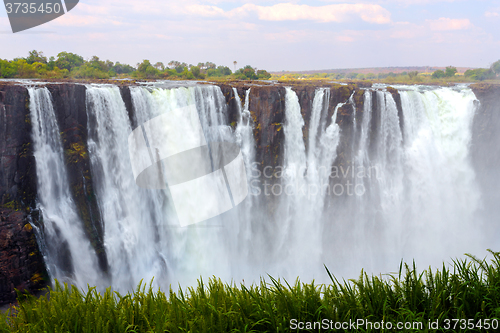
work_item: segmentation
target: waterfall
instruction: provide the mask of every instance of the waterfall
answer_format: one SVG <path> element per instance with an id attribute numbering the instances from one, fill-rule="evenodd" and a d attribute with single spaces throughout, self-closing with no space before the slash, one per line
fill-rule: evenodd
<path id="1" fill-rule="evenodd" d="M 252 185 L 254 180 L 258 180 L 253 177 L 252 170 L 255 160 L 255 141 L 253 133 L 254 128 L 251 114 L 249 110 L 249 99 L 251 88 L 245 90 L 245 99 L 243 107 L 236 88 L 232 88 L 235 97 L 238 113 L 238 120 L 235 131 L 236 141 L 240 147 L 242 152 L 247 173 L 248 186 L 250 190 L 250 196 L 243 204 L 238 215 L 244 216 L 238 220 L 241 222 L 233 225 L 236 236 L 232 247 L 238 249 L 246 261 L 252 252 L 252 240 L 253 236 L 252 228 L 252 224 L 258 223 L 258 218 L 254 211 L 254 206 L 259 204 L 256 200 L 256 190 Z"/>
<path id="2" fill-rule="evenodd" d="M 328 110 L 330 95 L 329 89 L 325 88 L 317 89 L 314 96 L 309 132 L 309 143 L 306 151 L 302 129 L 305 124 L 301 111 L 297 94 L 290 88 L 286 88 L 286 94 L 284 134 L 285 135 L 284 152 L 283 178 L 280 188 L 281 209 L 276 217 L 278 244 L 277 250 L 280 270 L 276 273 L 291 278 L 295 272 L 300 271 L 300 276 L 309 279 L 317 277 L 316 267 L 321 265 L 322 255 L 322 236 L 323 226 L 321 222 L 324 202 L 325 198 L 330 191 L 329 177 L 332 164 L 336 156 L 336 151 L 339 140 L 340 129 L 336 123 L 337 113 L 342 104 L 337 105 L 329 126 L 325 128 L 325 116 Z"/>
<path id="3" fill-rule="evenodd" d="M 474 221 L 481 198 L 469 156 L 475 96 L 469 88 L 398 87 L 401 104 L 383 87 L 365 89 L 361 105 L 356 105 L 354 94 L 334 106 L 330 88 L 317 88 L 312 101 L 310 119 L 304 119 L 297 94 L 289 86 L 284 90 L 283 155 L 269 180 L 265 174 L 255 177 L 256 142 L 252 113 L 250 109 L 253 88 L 246 90 L 244 103 L 239 98 L 237 88 L 232 88 L 236 106 L 236 123 L 230 125 L 226 100 L 220 88 L 213 85 L 167 88 L 152 86 L 130 87 L 132 106 L 130 118 L 118 87 L 109 85 L 87 85 L 86 104 L 88 123 L 88 146 L 93 183 L 104 227 L 104 245 L 109 264 L 109 280 L 104 279 L 99 271 L 95 254 L 83 231 L 70 191 L 62 147 L 49 91 L 45 88 L 29 88 L 38 181 L 38 194 L 45 227 L 45 253 L 51 276 L 70 281 L 83 288 L 88 284 L 125 291 L 133 289 L 141 279 L 148 282 L 154 277 L 154 286 L 166 289 L 170 285 L 193 285 L 199 277 L 207 278 L 214 275 L 226 281 L 256 281 L 267 274 L 292 280 L 298 276 L 304 281 L 329 282 L 323 264 L 339 277 L 354 277 L 363 268 L 368 272 L 388 272 L 397 267 L 401 259 L 414 260 L 422 265 L 438 265 L 445 259 L 468 252 L 481 253 L 485 250 L 479 222 Z M 161 116 L 168 116 L 167 133 L 186 143 L 230 142 L 240 146 L 250 192 L 249 196 L 233 209 L 195 225 L 181 226 L 174 202 L 176 198 L 167 185 L 154 189 L 138 187 L 131 167 L 138 155 L 129 155 L 128 140 L 130 133 L 140 127 L 147 133 L 146 122 Z M 192 192 L 179 199 L 187 203 L 213 199 Z M 354 126 L 352 131 L 342 131 L 339 125 L 349 119 L 344 115 L 352 109 L 356 114 L 343 128 Z M 189 129 L 193 114 L 198 116 L 201 127 L 200 133 Z M 211 163 L 218 160 L 218 150 L 210 151 Z M 254 181 L 263 186 L 251 186 Z"/>
<path id="4" fill-rule="evenodd" d="M 34 151 L 38 184 L 39 208 L 42 214 L 42 228 L 35 228 L 42 233 L 45 245 L 42 249 L 50 276 L 64 282 L 74 283 L 79 286 L 85 286 L 86 284 L 97 285 L 102 281 L 103 277 L 97 267 L 97 257 L 84 233 L 82 223 L 77 213 L 75 204 L 71 196 L 66 167 L 64 161 L 64 153 L 59 134 L 60 132 L 58 127 L 50 93 L 47 88 L 28 88 L 30 99 L 30 118 L 32 123 Z"/>

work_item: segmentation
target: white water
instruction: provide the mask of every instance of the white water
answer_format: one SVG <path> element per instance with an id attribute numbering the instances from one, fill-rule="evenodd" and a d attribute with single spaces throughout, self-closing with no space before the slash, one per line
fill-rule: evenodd
<path id="1" fill-rule="evenodd" d="M 60 132 L 57 124 L 50 93 L 47 88 L 28 88 L 30 99 L 30 113 L 33 131 L 34 157 L 35 155 L 38 186 L 39 207 L 43 218 L 43 226 L 42 231 L 46 246 L 42 249 L 50 276 L 64 282 L 69 282 L 81 286 L 88 284 L 97 285 L 102 281 L 102 274 L 98 271 L 97 259 L 89 241 L 84 234 L 81 221 L 78 216 L 75 204 L 71 196 L 66 167 L 64 163 L 64 153 L 59 134 Z M 64 265 L 61 252 L 69 256 L 72 263 L 72 269 Z"/>
<path id="2" fill-rule="evenodd" d="M 327 119 L 330 100 L 330 89 L 318 87 L 313 102 L 307 137 L 303 137 L 304 121 L 297 96 L 291 88 L 286 88 L 285 105 L 283 169 L 274 171 L 278 182 L 259 191 L 251 186 L 253 194 L 233 210 L 194 226 L 182 228 L 178 224 L 169 191 L 142 189 L 136 185 L 132 173 L 127 141 L 132 127 L 118 88 L 111 86 L 87 86 L 87 111 L 89 119 L 88 147 L 91 158 L 92 176 L 105 228 L 105 246 L 110 268 L 111 285 L 118 290 L 131 290 L 142 279 L 149 282 L 154 276 L 156 286 L 194 285 L 197 278 L 215 275 L 226 281 L 254 281 L 267 274 L 292 280 L 299 276 L 304 281 L 328 282 L 323 263 L 338 276 L 348 278 L 357 277 L 362 268 L 369 272 L 384 273 L 396 270 L 401 259 L 415 260 L 420 267 L 436 265 L 467 252 L 482 254 L 486 248 L 475 215 L 480 199 L 469 157 L 471 130 L 475 96 L 469 89 L 454 90 L 449 88 L 426 90 L 414 87 L 401 91 L 404 125 L 402 132 L 395 101 L 387 91 L 365 91 L 362 116 L 350 147 L 352 157 L 336 177 L 331 177 L 331 168 L 337 159 L 337 149 L 343 137 L 336 120 L 339 108 L 353 106 L 353 98 L 336 105 L 331 119 Z M 62 239 L 68 239 L 74 266 L 74 282 L 83 287 L 88 283 L 104 286 L 107 282 L 99 278 L 95 257 L 78 223 L 73 223 L 76 212 L 69 194 L 55 116 L 38 116 L 37 109 L 52 109 L 46 88 L 30 91 L 33 124 L 46 122 L 50 130 L 34 131 L 40 201 L 45 215 L 61 228 Z M 265 177 L 255 179 L 249 169 L 255 162 L 255 144 L 252 117 L 249 109 L 251 94 L 247 89 L 243 107 L 235 88 L 234 93 L 238 107 L 237 123 L 233 134 L 228 124 L 225 99 L 219 87 L 204 86 L 169 89 L 131 88 L 134 114 L 139 125 L 163 113 L 182 118 L 174 113 L 175 109 L 195 104 L 207 142 L 222 140 L 233 141 L 240 145 L 246 167 L 249 185 L 255 180 L 263 184 Z M 55 254 L 47 253 L 52 277 L 62 276 L 52 258 Z M 180 126 L 170 131 L 191 140 L 199 140 L 194 133 L 180 130 Z M 353 192 L 357 184 L 363 193 L 348 195 L 348 185 Z M 374 95 L 378 106 L 378 117 L 373 113 Z M 203 200 L 194 194 L 184 200 Z M 372 132 L 374 122 L 379 122 L 377 133 Z"/>

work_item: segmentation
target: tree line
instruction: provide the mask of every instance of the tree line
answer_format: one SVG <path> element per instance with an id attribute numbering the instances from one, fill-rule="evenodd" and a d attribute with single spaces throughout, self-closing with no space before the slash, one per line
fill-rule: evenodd
<path id="1" fill-rule="evenodd" d="M 116 77 L 127 77 L 141 79 L 182 79 L 186 80 L 212 78 L 225 78 L 247 80 L 266 80 L 272 77 L 266 70 L 258 70 L 249 65 L 232 72 L 228 66 L 218 66 L 213 62 L 199 63 L 195 65 L 177 61 L 170 61 L 166 66 L 161 61 L 153 64 L 148 60 L 144 60 L 135 67 L 127 64 L 116 63 L 109 60 L 104 61 L 95 55 L 86 61 L 82 56 L 69 52 L 60 52 L 56 58 L 52 56 L 48 58 L 40 51 L 32 50 L 26 58 L 16 58 L 12 60 L 0 60 L 0 78 L 49 78 L 60 79 L 64 78 L 87 79 L 108 79 Z M 234 61 L 235 68 L 238 62 Z"/>
<path id="2" fill-rule="evenodd" d="M 458 75 L 457 67 L 449 66 L 443 70 L 437 70 L 431 73 L 425 73 L 417 71 L 405 71 L 398 73 L 391 72 L 379 73 L 356 73 L 358 72 L 342 73 L 337 72 L 329 73 L 316 73 L 312 74 L 292 73 L 285 72 L 282 74 L 276 74 L 274 78 L 279 80 L 294 79 L 320 79 L 343 80 L 370 80 L 378 82 L 391 83 L 405 83 L 412 84 L 439 83 L 444 80 L 448 81 L 461 82 L 491 80 L 500 79 L 500 59 L 487 68 L 480 68 L 467 70 L 463 75 Z"/>

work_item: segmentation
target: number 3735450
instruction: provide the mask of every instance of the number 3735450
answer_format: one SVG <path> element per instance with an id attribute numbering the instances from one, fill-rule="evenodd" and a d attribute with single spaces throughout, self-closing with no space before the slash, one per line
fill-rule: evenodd
<path id="1" fill-rule="evenodd" d="M 42 3 L 42 4 L 23 2 L 19 2 L 17 3 L 6 3 L 6 9 L 8 14 L 14 13 L 17 14 L 43 14 L 60 13 L 62 9 L 60 3 Z"/>

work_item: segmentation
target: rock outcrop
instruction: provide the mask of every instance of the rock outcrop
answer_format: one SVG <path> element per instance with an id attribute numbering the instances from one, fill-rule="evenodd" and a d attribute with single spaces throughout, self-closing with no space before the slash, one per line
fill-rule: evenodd
<path id="1" fill-rule="evenodd" d="M 34 158 L 32 153 L 31 134 L 31 125 L 29 109 L 29 97 L 27 89 L 23 86 L 11 84 L 0 85 L 0 206 L 6 206 L 14 209 L 24 207 L 33 207 L 35 202 L 36 192 L 36 176 Z"/>
<path id="2" fill-rule="evenodd" d="M 32 225 L 28 222 L 35 216 L 30 216 L 24 212 L 0 208 L 0 304 L 9 303 L 16 301 L 16 289 L 22 292 L 26 291 L 31 293 L 35 293 L 46 286 L 47 278 L 43 258 L 40 252 Z"/>
<path id="3" fill-rule="evenodd" d="M 483 194 L 482 201 L 482 212 L 489 215 L 484 216 L 486 221 L 497 221 L 500 214 L 500 106 L 500 85 L 480 84 L 473 84 L 471 87 L 479 101 L 473 122 L 471 155 L 472 163 L 476 172 L 477 180 Z"/>

